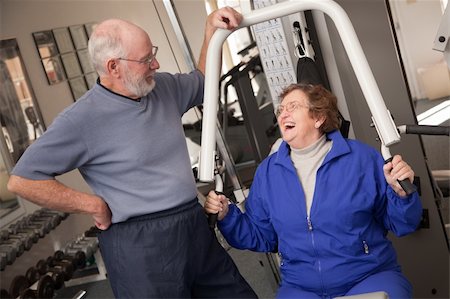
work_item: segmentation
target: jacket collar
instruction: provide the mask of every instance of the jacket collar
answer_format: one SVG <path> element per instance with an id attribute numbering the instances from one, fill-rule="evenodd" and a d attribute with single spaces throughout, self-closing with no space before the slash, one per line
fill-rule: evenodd
<path id="1" fill-rule="evenodd" d="M 346 154 L 350 152 L 351 150 L 346 139 L 342 136 L 338 129 L 333 131 L 326 134 L 328 140 L 332 140 L 333 142 L 332 148 L 325 158 L 325 159 L 322 165 L 335 158 Z M 290 147 L 284 140 L 280 146 L 276 154 L 275 160 L 275 164 L 279 164 L 287 168 L 291 169 L 293 166 L 290 156 Z"/>

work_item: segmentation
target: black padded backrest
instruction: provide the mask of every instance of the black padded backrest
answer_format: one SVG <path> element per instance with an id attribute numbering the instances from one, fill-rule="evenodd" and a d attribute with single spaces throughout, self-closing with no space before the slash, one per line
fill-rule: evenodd
<path id="1" fill-rule="evenodd" d="M 297 62 L 297 83 L 311 84 L 316 85 L 324 85 L 323 82 L 324 82 L 320 74 L 316 64 L 310 57 L 305 56 L 300 58 L 299 58 Z"/>

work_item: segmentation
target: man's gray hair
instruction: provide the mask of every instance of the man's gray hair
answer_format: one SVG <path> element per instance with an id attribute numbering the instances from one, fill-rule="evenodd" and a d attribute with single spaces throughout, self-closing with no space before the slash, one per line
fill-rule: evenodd
<path id="1" fill-rule="evenodd" d="M 116 24 L 107 26 L 108 30 L 104 30 L 103 28 L 96 28 L 92 34 L 89 40 L 88 45 L 88 50 L 94 66 L 99 75 L 106 75 L 107 71 L 105 62 L 109 59 L 114 58 L 123 58 L 127 56 L 127 52 L 124 48 L 121 37 L 122 29 Z"/>

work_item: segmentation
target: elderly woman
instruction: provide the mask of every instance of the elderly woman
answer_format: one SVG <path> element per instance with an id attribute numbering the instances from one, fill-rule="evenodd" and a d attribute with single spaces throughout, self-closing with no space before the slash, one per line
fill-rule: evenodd
<path id="1" fill-rule="evenodd" d="M 279 252 L 282 281 L 277 294 L 277 298 L 326 298 L 380 291 L 386 292 L 390 298 L 408 298 L 412 296 L 412 287 L 400 269 L 393 246 L 386 236 L 389 230 L 399 237 L 415 231 L 420 221 L 422 208 L 417 192 L 407 196 L 396 180 L 413 179 L 414 173 L 410 166 L 398 155 L 394 156 L 392 162 L 385 164 L 381 155 L 374 149 L 355 140 L 344 139 L 338 129 L 339 123 L 336 97 L 321 86 L 294 84 L 285 89 L 281 95 L 282 102 L 277 108 L 276 113 L 283 139 L 278 151 L 267 158 L 259 165 L 243 213 L 234 205 L 230 205 L 224 196 L 209 192 L 205 207 L 206 213 L 218 213 L 218 227 L 230 245 L 237 248 L 263 252 Z"/>

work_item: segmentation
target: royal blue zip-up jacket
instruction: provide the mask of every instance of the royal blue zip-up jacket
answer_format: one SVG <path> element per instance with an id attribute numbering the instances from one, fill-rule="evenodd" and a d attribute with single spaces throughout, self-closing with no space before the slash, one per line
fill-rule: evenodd
<path id="1" fill-rule="evenodd" d="M 399 236 L 403 236 L 416 230 L 421 219 L 422 207 L 417 191 L 408 197 L 400 198 L 386 182 L 383 171 L 383 159 L 379 152 L 367 145 L 355 140 L 344 139 L 339 131 L 333 131 L 326 136 L 334 142 L 317 173 L 310 217 L 307 217 L 304 193 L 290 156 L 290 147 L 283 141 L 278 151 L 265 159 L 258 167 L 245 206 L 246 213 L 242 213 L 235 205 L 230 205 L 229 213 L 218 225 L 220 230 L 230 245 L 236 248 L 264 252 L 278 252 L 281 258 L 282 283 L 297 286 L 309 291 L 328 294 L 344 292 L 371 274 L 387 270 L 399 270 L 395 251 L 387 236 L 388 230 Z"/>

